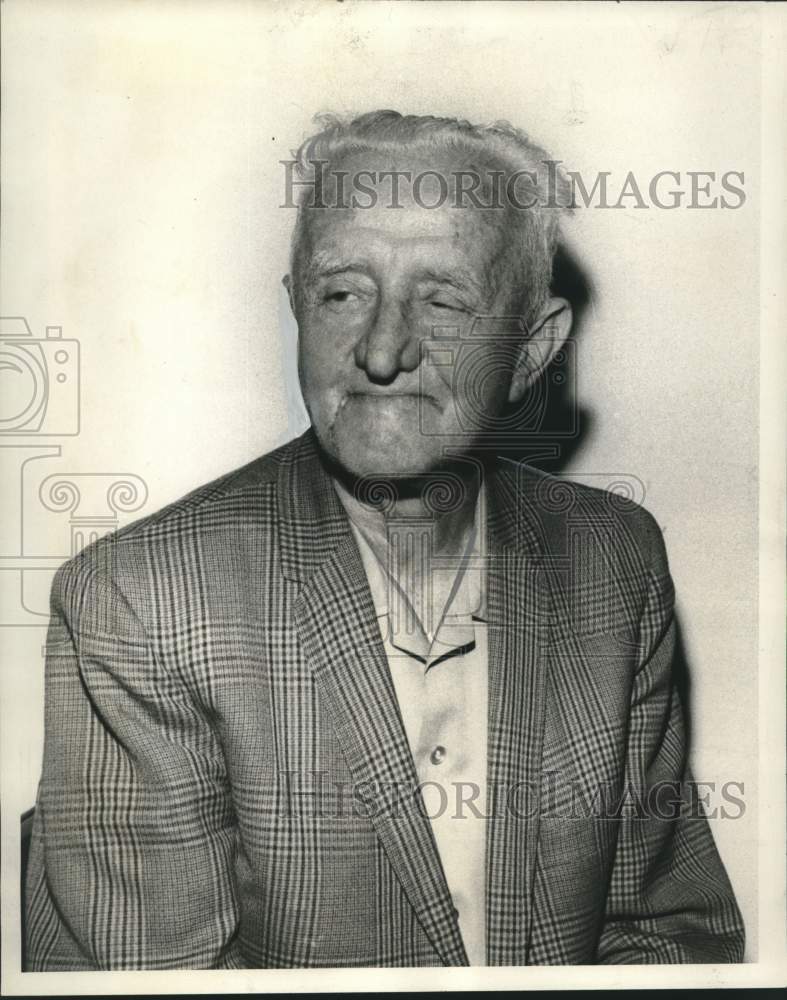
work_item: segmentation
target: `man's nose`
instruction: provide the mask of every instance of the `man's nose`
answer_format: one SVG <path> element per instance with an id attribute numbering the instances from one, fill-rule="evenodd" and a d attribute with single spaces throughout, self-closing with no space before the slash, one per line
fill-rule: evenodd
<path id="1" fill-rule="evenodd" d="M 417 367 L 419 358 L 419 341 L 412 323 L 408 320 L 407 309 L 399 301 L 382 302 L 364 334 L 355 345 L 355 358 L 357 365 L 365 371 L 371 381 L 391 382 L 401 372 L 413 371 Z"/>

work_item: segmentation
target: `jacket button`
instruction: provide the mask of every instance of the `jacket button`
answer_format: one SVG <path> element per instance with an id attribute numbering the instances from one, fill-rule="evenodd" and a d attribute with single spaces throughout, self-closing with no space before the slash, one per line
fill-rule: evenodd
<path id="1" fill-rule="evenodd" d="M 438 765 L 442 763 L 446 756 L 446 749 L 442 746 L 438 744 L 433 750 L 430 756 L 430 760 L 433 765 Z"/>

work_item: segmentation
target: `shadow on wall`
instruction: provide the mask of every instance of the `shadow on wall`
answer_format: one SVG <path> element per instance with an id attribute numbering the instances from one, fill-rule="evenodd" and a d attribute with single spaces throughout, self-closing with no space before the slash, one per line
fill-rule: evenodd
<path id="1" fill-rule="evenodd" d="M 22 953 L 21 960 L 21 971 L 27 971 L 26 948 L 26 902 L 25 885 L 35 809 L 31 808 L 21 815 L 21 828 L 20 832 L 21 848 L 21 907 L 20 912 Z"/>

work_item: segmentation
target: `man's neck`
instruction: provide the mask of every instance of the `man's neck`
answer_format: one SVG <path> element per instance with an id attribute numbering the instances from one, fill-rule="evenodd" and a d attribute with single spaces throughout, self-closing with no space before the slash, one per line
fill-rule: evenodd
<path id="1" fill-rule="evenodd" d="M 466 483 L 456 477 L 436 477 L 431 480 L 404 483 L 400 480 L 381 481 L 365 495 L 358 483 L 353 490 L 342 477 L 334 477 L 334 485 L 352 523 L 374 554 L 378 562 L 405 597 L 425 633 L 431 638 L 443 616 L 463 572 L 467 557 L 475 540 L 480 482 Z M 362 499 L 373 500 L 376 496 L 380 499 L 386 496 L 398 498 L 383 509 Z M 434 565 L 438 557 L 442 568 L 438 571 Z"/>
<path id="2" fill-rule="evenodd" d="M 371 496 L 339 477 L 333 477 L 333 482 L 348 515 L 370 545 L 380 561 L 385 565 L 392 538 L 419 522 L 429 526 L 431 551 L 433 555 L 447 558 L 458 557 L 466 550 L 474 525 L 477 499 L 480 483 L 454 479 L 442 486 L 437 479 L 432 489 L 426 480 L 420 490 L 411 483 L 403 490 L 401 480 L 390 480 L 390 495 L 397 498 L 392 502 L 374 503 L 376 497 L 382 499 L 388 495 L 385 481 L 381 480 L 379 490 L 371 489 Z M 409 557 L 422 563 L 423 552 L 413 551 Z M 458 500 L 452 504 L 448 491 L 453 489 Z"/>

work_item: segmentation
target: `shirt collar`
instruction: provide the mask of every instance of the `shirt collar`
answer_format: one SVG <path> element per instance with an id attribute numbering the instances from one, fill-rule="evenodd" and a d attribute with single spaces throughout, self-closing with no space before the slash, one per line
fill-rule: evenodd
<path id="1" fill-rule="evenodd" d="M 473 531 L 463 554 L 458 559 L 440 559 L 434 572 L 448 598 L 440 620 L 432 623 L 433 631 L 431 635 L 425 629 L 430 624 L 414 611 L 415 603 L 404 582 L 396 579 L 380 561 L 366 536 L 370 529 L 368 514 L 357 501 L 348 504 L 343 489 L 337 485 L 337 492 L 347 512 L 353 534 L 361 557 L 375 609 L 381 628 L 393 646 L 430 665 L 441 659 L 473 647 L 476 624 L 486 621 L 486 579 L 483 555 L 486 526 L 486 493 L 482 483 L 476 503 Z"/>

